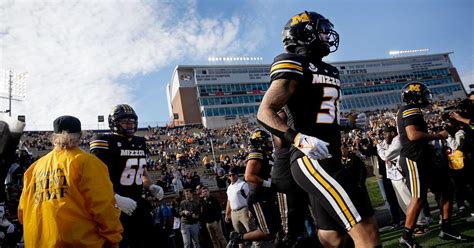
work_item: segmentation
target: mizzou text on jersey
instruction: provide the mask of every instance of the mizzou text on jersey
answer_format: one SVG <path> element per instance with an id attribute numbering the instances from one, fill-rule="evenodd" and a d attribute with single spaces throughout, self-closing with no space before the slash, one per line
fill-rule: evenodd
<path id="1" fill-rule="evenodd" d="M 108 167 L 111 179 L 116 193 L 122 196 L 128 197 L 137 201 L 138 201 L 137 197 L 141 197 L 143 183 L 142 178 L 143 173 L 146 166 L 146 156 L 147 152 L 145 139 L 142 137 L 133 136 L 130 140 L 126 137 L 114 134 L 105 134 L 94 137 L 90 144 L 90 152 L 100 158 Z"/>

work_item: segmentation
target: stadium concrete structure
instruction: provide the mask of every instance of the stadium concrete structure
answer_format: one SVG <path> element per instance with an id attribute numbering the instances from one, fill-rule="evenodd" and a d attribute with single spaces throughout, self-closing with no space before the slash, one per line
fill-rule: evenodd
<path id="1" fill-rule="evenodd" d="M 269 75 L 270 65 L 256 64 L 230 65 L 220 64 L 212 65 L 177 65 L 167 86 L 167 96 L 171 115 L 174 125 L 202 124 L 208 128 L 219 128 L 238 123 L 255 121 L 258 108 L 264 94 L 268 88 L 270 80 Z M 342 95 L 339 112 L 376 110 L 386 108 L 396 108 L 400 103 L 400 90 L 407 83 L 413 81 L 422 82 L 429 86 L 435 100 L 445 100 L 466 97 L 466 92 L 459 76 L 449 57 L 449 53 L 442 53 L 438 54 L 431 54 L 356 61 L 330 62 L 340 70 Z"/>

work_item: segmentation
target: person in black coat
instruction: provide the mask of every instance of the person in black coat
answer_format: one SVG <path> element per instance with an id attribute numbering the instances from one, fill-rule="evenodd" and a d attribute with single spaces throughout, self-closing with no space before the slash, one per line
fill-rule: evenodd
<path id="1" fill-rule="evenodd" d="M 224 236 L 222 229 L 221 223 L 222 215 L 222 211 L 221 206 L 218 200 L 214 197 L 210 195 L 209 189 L 204 185 L 201 189 L 201 220 L 205 225 L 208 231 L 212 241 L 214 248 L 224 248 L 227 246 L 227 242 Z"/>
<path id="2" fill-rule="evenodd" d="M 353 153 L 349 151 L 349 147 L 345 144 L 344 143 L 341 147 L 341 154 L 342 152 L 341 162 L 353 177 L 358 184 L 363 188 L 366 189 L 365 183 L 367 176 L 367 170 L 364 163 L 363 162 L 360 158 Z"/>

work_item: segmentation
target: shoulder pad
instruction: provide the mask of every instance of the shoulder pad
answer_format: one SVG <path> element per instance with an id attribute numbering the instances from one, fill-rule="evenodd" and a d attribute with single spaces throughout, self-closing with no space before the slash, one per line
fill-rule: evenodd
<path id="1" fill-rule="evenodd" d="M 146 143 L 146 139 L 144 137 L 138 136 L 133 136 L 134 142 L 140 143 L 141 142 Z"/>
<path id="2" fill-rule="evenodd" d="M 109 134 L 97 134 L 96 136 L 95 134 L 90 144 L 90 150 L 97 149 L 108 149 L 109 147 L 109 141 L 111 141 L 111 135 Z"/>
<path id="3" fill-rule="evenodd" d="M 298 74 L 303 75 L 303 70 L 305 62 L 304 61 L 304 57 L 301 56 L 296 54 L 288 53 L 284 53 L 275 57 L 274 61 L 271 66 L 270 72 L 270 76 L 277 73 L 286 72 L 292 72 Z"/>
<path id="4" fill-rule="evenodd" d="M 339 70 L 337 69 L 338 68 L 330 64 L 323 62 L 321 63 L 324 63 L 327 67 L 327 68 L 333 72 L 337 72 L 337 74 L 339 74 Z"/>
<path id="5" fill-rule="evenodd" d="M 404 118 L 415 115 L 422 115 L 422 112 L 420 108 L 412 107 L 408 108 L 406 108 L 402 110 L 402 118 Z"/>
<path id="6" fill-rule="evenodd" d="M 264 154 L 259 150 L 252 150 L 254 151 L 250 151 L 247 156 L 246 160 L 256 159 L 260 160 L 264 160 Z"/>

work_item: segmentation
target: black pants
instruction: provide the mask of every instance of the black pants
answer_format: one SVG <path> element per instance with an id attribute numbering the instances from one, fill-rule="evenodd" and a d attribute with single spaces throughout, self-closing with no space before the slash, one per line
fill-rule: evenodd
<path id="1" fill-rule="evenodd" d="M 363 219 L 374 215 L 367 191 L 358 184 L 347 170 L 342 166 L 340 157 L 334 157 L 329 159 L 319 160 L 311 160 L 296 148 L 292 148 L 291 153 L 291 171 L 295 180 L 307 193 L 311 195 L 311 206 L 316 225 L 319 229 L 328 230 L 348 231 Z"/>
<path id="2" fill-rule="evenodd" d="M 296 239 L 299 237 L 303 237 L 305 232 L 305 226 L 304 224 L 305 218 L 309 213 L 309 201 L 308 194 L 296 183 L 291 174 L 290 165 L 289 148 L 284 149 L 279 149 L 275 154 L 275 159 L 271 177 L 272 179 L 272 184 L 277 192 L 277 200 L 282 222 L 282 227 L 284 234 L 289 236 L 291 238 Z"/>
<path id="3" fill-rule="evenodd" d="M 455 187 L 455 197 L 458 207 L 464 205 L 464 201 L 466 200 L 470 203 L 471 209 L 474 209 L 474 187 L 473 182 L 472 184 L 473 179 L 472 175 L 469 170 L 471 168 L 465 168 L 457 170 L 450 170 L 450 174 Z"/>
<path id="4" fill-rule="evenodd" d="M 153 226 L 152 217 L 150 212 L 151 208 L 148 202 L 147 203 L 145 200 L 137 202 L 137 207 L 131 216 L 126 215 L 122 211 L 120 218 L 124 231 L 122 234 L 122 240 L 119 245 L 121 248 L 125 248 L 129 247 L 132 248 L 151 247 L 155 246 L 153 241 L 154 237 L 152 234 Z"/>
<path id="5" fill-rule="evenodd" d="M 400 207 L 397 199 L 396 194 L 391 181 L 390 179 L 386 178 L 386 174 L 383 177 L 383 185 L 388 204 L 389 204 L 389 208 L 392 218 L 393 225 L 394 224 L 400 223 L 403 219 L 403 212 Z"/>
<path id="6" fill-rule="evenodd" d="M 272 190 L 268 190 L 269 192 L 263 195 L 263 192 L 254 194 L 251 192 L 248 197 L 248 202 L 247 202 L 249 210 L 252 214 L 256 220 L 259 229 L 263 232 L 267 234 L 276 234 L 279 230 L 281 226 L 280 218 L 277 218 L 278 214 L 278 208 L 276 204 L 276 199 L 275 194 Z"/>

